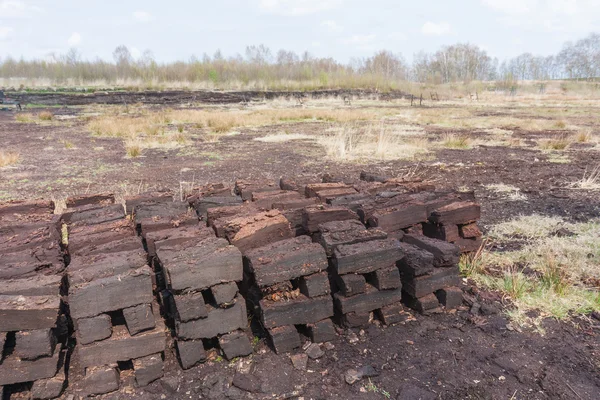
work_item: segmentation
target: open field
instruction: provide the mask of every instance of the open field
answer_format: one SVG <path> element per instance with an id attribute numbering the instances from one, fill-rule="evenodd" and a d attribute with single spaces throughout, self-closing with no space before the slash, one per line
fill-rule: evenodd
<path id="1" fill-rule="evenodd" d="M 514 399 L 595 398 L 600 390 L 600 119 L 600 99 L 594 92 L 572 93 L 549 89 L 545 95 L 530 93 L 514 96 L 491 92 L 479 93 L 478 100 L 454 96 L 412 107 L 408 98 L 353 94 L 346 101 L 342 95 L 306 97 L 283 96 L 235 103 L 201 102 L 192 95 L 165 105 L 158 100 L 128 104 L 78 104 L 67 94 L 50 96 L 56 106 L 30 104 L 21 112 L 0 112 L 0 200 L 45 198 L 60 201 L 71 195 L 114 192 L 119 198 L 157 188 L 171 188 L 182 200 L 193 187 L 210 183 L 299 177 L 318 181 L 325 173 L 353 181 L 363 169 L 394 177 L 417 177 L 434 182 L 437 188 L 474 190 L 482 209 L 481 227 L 486 237 L 482 251 L 463 259 L 461 265 L 467 295 L 465 305 L 455 313 L 419 316 L 403 324 L 384 329 L 377 325 L 355 333 L 346 331 L 322 360 L 310 360 L 309 372 L 295 370 L 284 355 L 274 355 L 258 342 L 259 351 L 252 358 L 258 398 L 321 398 L 410 399 L 399 393 L 400 382 L 428 391 L 431 399 Z M 225 383 L 244 362 L 211 361 L 175 377 L 181 398 L 245 398 L 243 393 L 226 392 Z M 356 364 L 376 366 L 381 375 L 349 387 L 339 377 Z M 166 389 L 157 381 L 146 389 L 130 389 L 140 398 L 159 398 Z"/>

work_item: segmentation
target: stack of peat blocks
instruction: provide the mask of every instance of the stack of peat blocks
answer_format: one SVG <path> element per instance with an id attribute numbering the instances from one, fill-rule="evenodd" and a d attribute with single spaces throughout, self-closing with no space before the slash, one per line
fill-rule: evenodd
<path id="1" fill-rule="evenodd" d="M 166 344 L 164 326 L 153 293 L 153 273 L 147 262 L 140 239 L 136 237 L 133 223 L 126 218 L 122 205 L 114 203 L 114 197 L 104 196 L 74 198 L 67 201 L 68 210 L 62 216 L 68 232 L 68 247 L 70 262 L 67 268 L 69 308 L 77 341 L 76 349 L 70 365 L 70 375 L 75 383 L 75 390 L 83 395 L 94 395 L 108 393 L 119 389 L 121 380 L 127 381 L 133 375 L 138 386 L 143 386 L 163 375 L 163 354 Z"/>
<path id="2" fill-rule="evenodd" d="M 0 292 L 0 398 L 13 392 L 29 391 L 29 397 L 33 399 L 49 399 L 57 397 L 61 394 L 65 385 L 65 373 L 64 368 L 67 327 L 61 298 L 63 262 L 57 218 L 53 215 L 54 203 L 41 201 L 37 202 L 11 202 L 0 206 Z"/>
<path id="3" fill-rule="evenodd" d="M 219 347 L 227 359 L 248 355 L 252 352 L 252 346 L 246 332 L 247 322 L 245 301 L 239 293 L 237 283 L 243 279 L 242 257 L 240 251 L 223 238 L 217 238 L 211 230 L 201 225 L 195 212 L 185 202 L 156 203 L 149 199 L 134 207 L 136 225 L 145 242 L 147 251 L 156 272 L 159 296 L 164 313 L 174 332 L 178 357 L 182 368 L 187 369 L 206 359 L 206 348 Z"/>

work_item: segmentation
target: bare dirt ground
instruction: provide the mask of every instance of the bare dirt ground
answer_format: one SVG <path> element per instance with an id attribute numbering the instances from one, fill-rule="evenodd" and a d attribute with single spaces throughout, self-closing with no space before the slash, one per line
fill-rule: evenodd
<path id="1" fill-rule="evenodd" d="M 536 143 L 563 135 L 570 129 L 523 129 L 518 126 L 503 126 L 520 145 L 498 145 L 492 140 L 463 148 L 434 147 L 430 156 L 418 160 L 386 159 L 341 160 L 329 157 L 320 142 L 308 139 L 266 143 L 253 139 L 279 133 L 319 136 L 338 123 L 318 121 L 292 121 L 268 126 L 238 127 L 214 141 L 205 140 L 205 129 L 186 125 L 187 145 L 170 148 L 147 148 L 137 157 L 127 157 L 121 138 L 93 136 L 87 128 L 89 111 L 82 107 L 47 108 L 55 117 L 50 122 L 26 123 L 17 121 L 13 112 L 0 112 L 0 140 L 3 150 L 19 153 L 19 163 L 0 168 L 0 200 L 23 198 L 63 198 L 70 194 L 105 192 L 132 194 L 150 188 L 167 187 L 179 192 L 197 184 L 303 175 L 316 180 L 326 173 L 353 181 L 365 169 L 391 176 L 413 173 L 436 182 L 439 188 L 472 188 L 482 204 L 481 226 L 485 229 L 519 215 L 541 214 L 560 217 L 577 223 L 600 216 L 599 191 L 575 189 L 576 183 L 600 162 L 600 152 L 596 140 L 600 128 L 595 105 L 583 105 L 569 115 L 568 123 L 587 128 L 592 134 L 591 138 L 558 151 L 541 151 Z M 259 340 L 255 356 L 232 362 L 214 360 L 182 373 L 176 366 L 172 355 L 167 355 L 166 377 L 141 390 L 131 386 L 106 398 L 173 399 L 245 399 L 387 399 L 597 399 L 600 392 L 600 318 L 578 315 L 561 322 L 548 318 L 542 322 L 543 335 L 537 330 L 521 330 L 504 315 L 504 309 L 511 306 L 510 299 L 465 280 L 466 305 L 454 313 L 410 317 L 407 322 L 386 328 L 375 324 L 363 330 L 343 330 L 323 357 L 308 361 L 307 370 L 295 370 L 288 355 L 275 355 Z M 506 115 L 518 122 L 545 118 L 541 111 L 507 104 L 490 106 L 466 105 L 473 116 L 495 119 Z M 418 123 L 430 142 L 449 134 L 480 140 L 490 135 L 486 130 L 470 127 Z M 406 100 L 365 105 L 353 104 L 352 109 L 384 108 L 389 115 L 403 115 L 412 109 Z M 343 378 L 347 370 L 371 366 L 377 373 L 350 386 Z M 490 189 L 494 183 L 516 188 L 522 197 L 508 198 L 504 192 Z M 457 105 L 427 104 L 427 112 L 440 115 Z M 70 104 L 66 98 L 56 104 Z"/>

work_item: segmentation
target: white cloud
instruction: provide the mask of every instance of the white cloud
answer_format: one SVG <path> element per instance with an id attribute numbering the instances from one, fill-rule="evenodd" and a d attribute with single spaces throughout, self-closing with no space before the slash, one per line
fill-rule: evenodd
<path id="1" fill-rule="evenodd" d="M 0 27 L 0 40 L 4 40 L 9 39 L 12 35 L 14 31 L 15 30 L 11 27 L 2 27 L 4 26 Z"/>
<path id="2" fill-rule="evenodd" d="M 28 2 L 20 0 L 0 0 L 0 18 L 28 18 L 43 10 L 39 7 L 28 3 Z"/>
<path id="3" fill-rule="evenodd" d="M 81 43 L 82 39 L 81 35 L 77 32 L 73 32 L 69 38 L 68 41 L 68 45 L 72 47 L 79 45 Z"/>
<path id="4" fill-rule="evenodd" d="M 150 22 L 156 19 L 155 18 L 155 17 L 147 11 L 143 11 L 139 10 L 141 11 L 136 11 L 132 13 L 133 18 L 137 21 L 142 22 Z"/>
<path id="5" fill-rule="evenodd" d="M 388 38 L 397 41 L 404 41 L 408 40 L 408 36 L 405 33 L 401 32 L 393 32 L 388 35 Z"/>
<path id="6" fill-rule="evenodd" d="M 336 33 L 342 32 L 344 28 L 338 24 L 337 23 L 336 21 L 332 20 L 326 20 L 321 23 L 321 26 L 326 27 L 329 31 L 334 32 L 338 32 Z"/>
<path id="7" fill-rule="evenodd" d="M 424 35 L 433 36 L 441 36 L 450 34 L 452 31 L 450 24 L 446 22 L 436 23 L 429 21 L 422 26 L 421 31 Z"/>
<path id="8" fill-rule="evenodd" d="M 290 16 L 298 16 L 312 14 L 327 10 L 334 9 L 340 6 L 343 2 L 343 0 L 260 0 L 259 7 L 263 11 L 275 14 Z"/>
<path id="9" fill-rule="evenodd" d="M 499 21 L 508 26 L 524 28 L 529 31 L 546 32 L 563 32 L 577 34 L 585 34 L 600 28 L 600 1 L 596 0 L 481 0 L 483 4 L 499 14 Z"/>

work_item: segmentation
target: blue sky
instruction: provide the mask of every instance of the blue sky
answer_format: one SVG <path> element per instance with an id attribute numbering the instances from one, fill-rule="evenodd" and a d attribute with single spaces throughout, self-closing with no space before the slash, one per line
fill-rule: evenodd
<path id="1" fill-rule="evenodd" d="M 210 1 L 66 0 L 0 0 L 0 57 L 42 58 L 51 53 L 64 53 L 72 47 L 77 48 L 84 58 L 112 59 L 112 52 L 117 45 L 124 44 L 137 56 L 149 48 L 158 61 L 187 60 L 191 55 L 213 54 L 218 48 L 227 56 L 243 53 L 246 45 L 263 43 L 275 51 L 282 48 L 300 53 L 306 50 L 317 56 L 330 56 L 345 63 L 352 57 L 363 57 L 383 48 L 403 55 L 410 61 L 418 50 L 434 51 L 441 46 L 458 42 L 469 42 L 480 46 L 492 56 L 504 59 L 527 51 L 545 56 L 559 51 L 565 41 L 578 39 L 593 31 L 600 31 L 600 0 L 368 0 L 214 0 Z"/>

